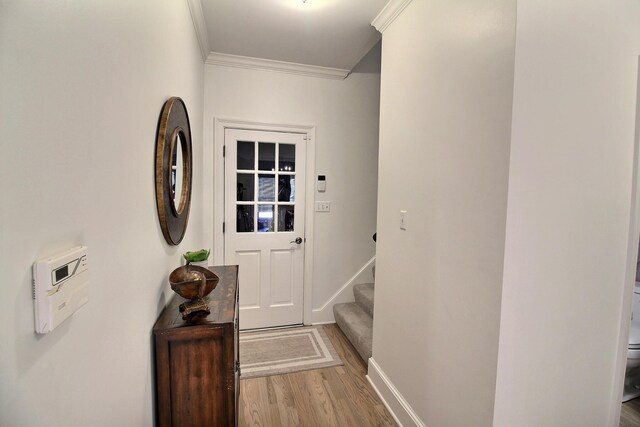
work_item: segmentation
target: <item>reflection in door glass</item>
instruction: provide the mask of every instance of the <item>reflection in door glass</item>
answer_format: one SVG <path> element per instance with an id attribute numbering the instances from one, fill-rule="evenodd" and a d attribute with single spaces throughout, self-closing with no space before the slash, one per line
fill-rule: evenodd
<path id="1" fill-rule="evenodd" d="M 275 171 L 275 143 L 264 143 L 260 142 L 259 145 L 259 149 L 258 160 L 259 170 Z"/>
<path id="2" fill-rule="evenodd" d="M 237 141 L 237 169 L 242 170 L 254 170 L 255 166 L 255 143 L 246 141 Z"/>
<path id="3" fill-rule="evenodd" d="M 278 231 L 294 231 L 294 206 L 278 206 Z"/>
<path id="4" fill-rule="evenodd" d="M 283 202 L 295 202 L 295 175 L 280 175 L 278 179 L 278 201 Z"/>
<path id="5" fill-rule="evenodd" d="M 274 232 L 274 205 L 258 205 L 258 232 Z"/>
<path id="6" fill-rule="evenodd" d="M 279 171 L 283 171 L 287 172 L 291 171 L 295 171 L 295 145 L 291 144 L 279 144 Z"/>
<path id="7" fill-rule="evenodd" d="M 237 214 L 236 223 L 236 232 L 254 232 L 254 205 L 237 205 L 236 210 L 236 216 Z"/>
<path id="8" fill-rule="evenodd" d="M 254 201 L 254 174 L 249 174 L 237 173 L 237 201 Z"/>
<path id="9" fill-rule="evenodd" d="M 259 174 L 259 184 L 258 201 L 275 201 L 275 175 Z"/>

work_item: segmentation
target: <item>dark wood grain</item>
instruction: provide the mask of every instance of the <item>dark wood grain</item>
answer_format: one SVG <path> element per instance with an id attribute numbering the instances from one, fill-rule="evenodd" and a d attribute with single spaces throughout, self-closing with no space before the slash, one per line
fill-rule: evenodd
<path id="1" fill-rule="evenodd" d="M 190 322 L 183 320 L 178 307 L 185 300 L 176 294 L 163 311 L 153 329 L 155 344 L 157 408 L 158 426 L 237 426 L 237 405 L 239 393 L 238 373 L 236 367 L 239 359 L 237 319 L 237 266 L 209 267 L 220 279 L 219 283 L 207 298 L 211 313 L 206 317 Z"/>

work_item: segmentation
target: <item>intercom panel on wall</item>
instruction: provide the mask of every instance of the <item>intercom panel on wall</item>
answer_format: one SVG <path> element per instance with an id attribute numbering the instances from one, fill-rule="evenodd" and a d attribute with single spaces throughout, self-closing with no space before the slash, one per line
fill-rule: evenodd
<path id="1" fill-rule="evenodd" d="M 35 332 L 42 334 L 50 332 L 88 301 L 89 278 L 86 246 L 78 246 L 51 257 L 36 261 L 33 266 L 33 292 L 35 315 Z"/>

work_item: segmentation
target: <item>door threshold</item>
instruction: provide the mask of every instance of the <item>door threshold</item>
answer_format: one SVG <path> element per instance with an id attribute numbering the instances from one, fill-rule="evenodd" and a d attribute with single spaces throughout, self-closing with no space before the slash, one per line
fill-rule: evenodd
<path id="1" fill-rule="evenodd" d="M 243 329 L 239 332 L 255 332 L 272 330 L 287 329 L 296 328 L 306 326 L 302 323 L 298 323 L 300 324 L 296 324 L 277 326 L 267 327 L 261 328 Z"/>

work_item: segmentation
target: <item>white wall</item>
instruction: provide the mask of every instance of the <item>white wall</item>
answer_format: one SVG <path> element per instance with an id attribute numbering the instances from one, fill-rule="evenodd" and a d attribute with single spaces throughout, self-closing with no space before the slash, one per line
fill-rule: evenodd
<path id="1" fill-rule="evenodd" d="M 640 4 L 636 1 L 591 0 L 580 2 L 580 6 L 569 0 L 519 0 L 518 4 L 514 102 L 501 328 L 495 415 L 495 426 L 617 426 L 619 422 L 610 415 L 619 405 L 620 390 L 614 381 L 620 324 L 629 308 L 622 306 L 623 296 L 629 302 L 633 274 L 624 279 L 629 248 L 635 252 L 635 244 L 628 245 L 631 204 L 631 192 L 640 36 Z"/>
<path id="2" fill-rule="evenodd" d="M 495 386 L 505 229 L 515 34 L 515 1 L 416 1 L 411 3 L 383 34 L 378 217 L 378 236 L 373 354 L 374 361 L 422 422 L 429 426 L 487 426 L 492 424 Z M 399 229 L 399 210 L 408 210 L 407 232 Z"/>
<path id="3" fill-rule="evenodd" d="M 331 213 L 315 213 L 313 253 L 313 309 L 321 307 L 375 254 L 375 245 L 371 237 L 376 229 L 378 135 L 380 73 L 379 69 L 380 49 L 375 47 L 345 80 L 333 80 L 280 73 L 211 65 L 205 65 L 204 135 L 205 147 L 203 160 L 205 164 L 205 234 L 210 243 L 214 238 L 221 239 L 222 218 L 214 215 L 214 202 L 220 206 L 223 202 L 222 193 L 215 199 L 212 191 L 214 178 L 213 159 L 214 118 L 238 119 L 277 124 L 316 125 L 316 174 L 325 174 L 327 178 L 327 189 L 325 193 L 314 192 L 307 197 L 331 201 Z M 223 253 L 215 253 L 216 261 L 222 262 Z M 332 321 L 333 315 L 329 307 L 328 314 Z"/>
<path id="4" fill-rule="evenodd" d="M 0 180 L 3 189 L 0 207 L 0 267 L 3 292 L 0 307 L 0 426 L 140 426 L 153 424 L 151 329 L 170 292 L 167 274 L 180 263 L 180 253 L 202 246 L 201 170 L 196 169 L 191 217 L 185 241 L 177 248 L 166 245 L 159 227 L 155 204 L 154 177 L 155 134 L 161 107 L 167 98 L 176 94 L 184 99 L 190 113 L 195 157 L 202 154 L 203 65 L 186 1 L 158 0 L 60 1 L 53 2 L 5 0 L 0 3 L 0 117 Z M 35 260 L 81 243 L 90 247 L 90 302 L 47 336 L 35 336 L 31 292 L 31 265 Z"/>

